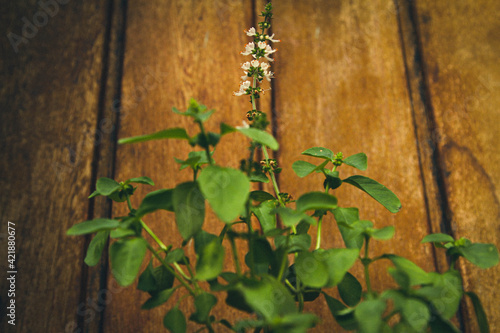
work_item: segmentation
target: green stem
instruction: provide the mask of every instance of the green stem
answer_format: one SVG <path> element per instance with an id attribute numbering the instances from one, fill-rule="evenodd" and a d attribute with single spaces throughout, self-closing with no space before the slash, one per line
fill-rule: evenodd
<path id="1" fill-rule="evenodd" d="M 365 247 L 364 256 L 362 261 L 364 268 L 365 281 L 366 283 L 368 295 L 372 293 L 370 278 L 369 271 L 369 266 L 371 262 L 371 261 L 368 256 L 369 250 L 369 242 L 370 238 L 369 236 L 365 236 Z"/>
<path id="2" fill-rule="evenodd" d="M 323 216 L 321 216 L 318 221 L 317 232 L 317 236 L 316 245 L 315 249 L 318 250 L 320 248 L 321 244 L 321 240 L 322 224 Z"/>
<path id="3" fill-rule="evenodd" d="M 206 143 L 205 141 L 206 144 L 204 148 L 207 155 L 207 159 L 208 159 L 210 165 L 213 165 L 213 161 L 211 157 L 210 151 L 209 149 L 208 138 L 205 131 L 203 124 L 200 120 L 199 122 L 197 122 L 200 128 L 201 133 L 205 139 Z"/>
<path id="4" fill-rule="evenodd" d="M 141 218 L 140 221 L 139 219 L 141 225 L 146 231 L 155 241 L 160 247 L 162 251 L 168 251 L 168 248 L 156 235 L 146 224 Z"/>
<path id="5" fill-rule="evenodd" d="M 280 194 L 280 192 L 274 173 L 271 171 L 269 171 L 269 175 L 270 174 L 273 186 L 276 196 L 280 204 L 280 205 L 284 207 L 285 205 L 282 200 L 279 194 Z M 269 160 L 269 156 L 267 150 L 268 149 L 264 146 L 262 146 L 263 152 L 266 160 Z"/>
<path id="6" fill-rule="evenodd" d="M 230 233 L 229 239 L 231 246 L 233 257 L 236 273 L 240 276 L 241 276 L 241 268 L 238 257 L 238 254 L 234 238 Z"/>
<path id="7" fill-rule="evenodd" d="M 133 210 L 133 208 L 131 204 L 130 197 L 127 193 L 126 197 L 129 210 L 131 213 Z"/>
<path id="8" fill-rule="evenodd" d="M 282 258 L 282 263 L 281 261 L 280 270 L 277 279 L 279 281 L 281 281 L 283 277 L 286 266 L 288 252 L 285 252 Z M 288 232 L 285 247 L 286 251 L 288 251 L 288 247 L 290 238 L 290 234 Z"/>

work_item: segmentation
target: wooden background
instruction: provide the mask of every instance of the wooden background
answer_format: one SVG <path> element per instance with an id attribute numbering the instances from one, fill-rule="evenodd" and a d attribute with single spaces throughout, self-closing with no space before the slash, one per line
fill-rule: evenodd
<path id="1" fill-rule="evenodd" d="M 160 332 L 161 320 L 168 306 L 146 312 L 139 309 L 146 296 L 131 288 L 121 289 L 108 275 L 107 261 L 91 269 L 82 263 L 89 239 L 64 236 L 67 229 L 75 223 L 98 216 L 124 213 L 124 207 L 113 207 L 103 199 L 87 200 L 97 177 L 108 176 L 120 180 L 147 174 L 163 189 L 191 177 L 187 171 L 177 175 L 173 157 L 185 158 L 189 147 L 184 143 L 168 141 L 117 147 L 117 138 L 147 133 L 175 126 L 191 126 L 188 121 L 170 112 L 172 105 L 183 109 L 191 96 L 217 111 L 209 127 L 215 130 L 222 121 L 238 126 L 249 108 L 247 97 L 232 97 L 243 71 L 238 66 L 247 59 L 238 54 L 249 40 L 242 31 L 256 24 L 263 1 L 184 1 L 69 0 L 47 1 L 46 12 L 36 0 L 1 1 L 0 18 L 0 190 L 0 254 L 2 270 L 0 332 Z M 402 211 L 395 216 L 355 189 L 343 188 L 336 192 L 341 206 L 358 205 L 363 219 L 371 219 L 377 226 L 396 225 L 396 239 L 378 244 L 374 252 L 393 252 L 410 258 L 427 270 L 446 270 L 446 257 L 419 241 L 429 232 L 444 232 L 500 246 L 499 214 L 500 164 L 500 62 L 500 2 L 495 0 L 375 0 L 275 1 L 274 33 L 281 39 L 275 59 L 273 89 L 262 98 L 261 108 L 272 116 L 272 130 L 282 146 L 277 157 L 284 171 L 279 180 L 281 189 L 297 197 L 303 192 L 320 188 L 320 178 L 297 179 L 290 166 L 310 146 L 325 146 L 348 155 L 364 151 L 369 157 L 369 169 L 364 173 L 391 188 L 403 202 Z M 483 271 L 462 263 L 460 267 L 466 290 L 477 292 L 485 306 L 492 332 L 500 331 L 499 293 L 499 267 Z M 17 271 L 15 328 L 7 324 L 6 242 L 7 220 L 16 223 Z M 235 135 L 224 138 L 216 157 L 220 164 L 235 166 L 245 153 L 246 140 Z M 147 222 L 163 238 L 178 243 L 171 214 L 156 214 Z M 321 298 L 306 307 L 319 313 L 323 323 L 315 332 L 332 331 L 333 320 Z M 478 332 L 471 305 L 463 303 L 461 316 L 457 320 L 466 332 Z M 324 226 L 324 246 L 341 246 L 336 226 L 329 219 Z M 383 264 L 372 271 L 375 289 L 391 285 Z M 225 313 L 217 306 L 217 315 L 235 319 L 237 312 Z M 11 32 L 25 39 L 13 48 Z M 213 231 L 221 227 L 211 216 L 207 226 Z"/>

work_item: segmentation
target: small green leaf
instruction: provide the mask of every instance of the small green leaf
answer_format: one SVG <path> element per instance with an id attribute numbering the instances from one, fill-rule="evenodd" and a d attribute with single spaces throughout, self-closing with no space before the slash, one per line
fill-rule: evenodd
<path id="1" fill-rule="evenodd" d="M 194 237 L 194 243 L 195 253 L 199 256 L 200 256 L 204 249 L 206 245 L 207 245 L 212 241 L 218 237 L 214 235 L 207 232 L 203 230 L 200 230 Z"/>
<path id="2" fill-rule="evenodd" d="M 379 229 L 374 229 L 374 230 L 371 234 L 371 235 L 374 239 L 381 240 L 388 240 L 392 238 L 394 236 L 395 230 L 394 226 L 389 226 Z"/>
<path id="3" fill-rule="evenodd" d="M 354 312 L 354 316 L 359 324 L 359 333 L 379 333 L 383 322 L 382 316 L 386 308 L 386 303 L 379 299 L 374 300 L 367 300 L 359 304 L 356 308 Z"/>
<path id="4" fill-rule="evenodd" d="M 337 206 L 337 199 L 333 196 L 323 192 L 310 192 L 301 196 L 296 202 L 296 206 L 298 211 L 304 212 L 308 210 L 326 210 L 335 209 Z"/>
<path id="5" fill-rule="evenodd" d="M 205 215 L 205 204 L 204 199 L 196 182 L 187 182 L 178 185 L 174 190 L 172 195 L 174 211 L 175 211 L 176 224 L 183 239 L 187 240 L 196 234 L 201 228 L 203 224 Z"/>
<path id="6" fill-rule="evenodd" d="M 103 251 L 106 246 L 108 239 L 110 233 L 109 230 L 104 230 L 96 233 L 89 245 L 87 249 L 86 258 L 85 256 L 84 262 L 89 266 L 95 266 L 99 261 L 101 257 Z"/>
<path id="7" fill-rule="evenodd" d="M 173 198 L 174 189 L 163 189 L 154 191 L 147 194 L 142 201 L 139 207 L 135 213 L 135 216 L 139 218 L 143 216 L 159 209 L 170 211 L 174 211 Z"/>
<path id="8" fill-rule="evenodd" d="M 257 275 L 261 275 L 268 274 L 269 268 L 274 262 L 274 254 L 272 249 L 269 243 L 266 238 L 261 238 L 253 240 L 253 245 L 251 248 L 253 252 L 253 264 L 251 260 L 252 258 L 250 250 L 245 257 L 245 262 L 248 267 Z"/>
<path id="9" fill-rule="evenodd" d="M 122 286 L 127 286 L 133 283 L 139 271 L 147 249 L 146 241 L 141 238 L 129 238 L 127 239 L 122 239 L 115 242 L 111 245 L 109 253 L 112 269 L 112 273 L 118 283 Z"/>
<path id="10" fill-rule="evenodd" d="M 208 322 L 210 312 L 217 302 L 217 298 L 213 295 L 205 292 L 195 296 L 194 300 L 194 304 L 197 311 L 191 315 L 189 319 L 200 324 Z"/>
<path id="11" fill-rule="evenodd" d="M 410 285 L 413 286 L 423 284 L 427 284 L 431 282 L 431 278 L 427 272 L 426 272 L 411 261 L 405 258 L 394 255 L 384 255 L 385 258 L 390 259 L 396 268 L 406 273 L 410 279 Z"/>
<path id="12" fill-rule="evenodd" d="M 313 164 L 305 161 L 300 160 L 293 163 L 292 166 L 293 171 L 301 178 L 305 177 L 315 171 L 316 167 L 317 166 Z"/>
<path id="13" fill-rule="evenodd" d="M 301 282 L 310 287 L 315 288 L 320 288 L 324 286 L 328 281 L 328 272 L 325 263 L 314 254 L 310 252 L 300 252 L 295 260 L 295 270 Z"/>
<path id="14" fill-rule="evenodd" d="M 100 195 L 101 195 L 98 191 L 94 191 L 91 195 L 89 195 L 88 199 L 99 196 Z"/>
<path id="15" fill-rule="evenodd" d="M 343 163 L 356 168 L 363 171 L 367 169 L 367 157 L 365 153 L 357 153 L 359 154 L 352 155 L 348 157 L 343 160 Z"/>
<path id="16" fill-rule="evenodd" d="M 110 230 L 118 227 L 120 222 L 116 220 L 101 218 L 97 218 L 97 219 L 85 221 L 72 226 L 71 228 L 67 230 L 66 235 L 81 235 L 93 233 L 99 231 L 106 230 Z"/>
<path id="17" fill-rule="evenodd" d="M 167 264 L 176 263 L 182 262 L 183 258 L 185 257 L 184 250 L 181 248 L 177 248 L 167 253 L 167 254 L 164 260 Z"/>
<path id="18" fill-rule="evenodd" d="M 274 212 L 276 207 L 276 201 L 265 201 L 256 207 L 252 207 L 252 211 L 258 219 L 261 226 L 263 232 L 265 233 L 276 228 L 276 216 Z"/>
<path id="19" fill-rule="evenodd" d="M 332 161 L 334 156 L 333 152 L 329 149 L 322 147 L 314 147 L 306 150 L 301 154 L 305 155 L 326 159 Z"/>
<path id="20" fill-rule="evenodd" d="M 480 300 L 478 296 L 473 292 L 467 292 L 465 293 L 471 300 L 473 305 L 477 320 L 480 331 L 480 333 L 489 333 L 490 331 L 488 322 L 487 317 Z"/>
<path id="21" fill-rule="evenodd" d="M 343 301 L 349 306 L 353 307 L 358 304 L 361 299 L 362 291 L 362 287 L 358 280 L 354 277 L 351 273 L 347 272 L 342 280 L 338 285 L 339 294 Z"/>
<path id="22" fill-rule="evenodd" d="M 204 247 L 197 262 L 196 267 L 196 279 L 203 281 L 210 280 L 215 278 L 222 272 L 224 260 L 225 251 L 223 247 L 220 243 L 219 239 L 214 239 Z"/>
<path id="23" fill-rule="evenodd" d="M 107 196 L 120 189 L 122 187 L 119 183 L 112 179 L 104 177 L 97 179 L 96 187 L 96 191 L 102 195 Z"/>
<path id="24" fill-rule="evenodd" d="M 153 295 L 153 296 L 148 299 L 141 307 L 141 309 L 149 310 L 150 309 L 154 308 L 163 304 L 168 301 L 168 300 L 171 296 L 175 290 L 176 289 L 166 289 L 154 294 Z"/>
<path id="25" fill-rule="evenodd" d="M 358 327 L 357 322 L 354 316 L 354 312 L 352 311 L 344 312 L 348 309 L 345 305 L 336 299 L 330 296 L 325 293 L 323 293 L 325 299 L 327 303 L 328 307 L 334 318 L 341 327 L 346 330 L 354 330 Z"/>
<path id="26" fill-rule="evenodd" d="M 359 249 L 330 249 L 322 252 L 321 254 L 321 258 L 324 262 L 328 270 L 329 279 L 325 287 L 333 287 L 339 284 L 343 280 L 346 273 L 354 264 L 358 258 L 359 254 Z"/>
<path id="27" fill-rule="evenodd" d="M 402 309 L 402 313 L 403 317 L 406 321 L 415 331 L 419 332 L 423 332 L 427 328 L 430 317 L 430 313 L 429 309 L 425 303 L 417 299 L 409 298 L 404 303 Z"/>
<path id="28" fill-rule="evenodd" d="M 275 318 L 289 314 L 294 314 L 298 313 L 294 299 L 285 286 L 270 276 L 263 276 L 260 281 L 247 279 L 242 280 L 238 287 L 238 288 L 247 304 L 256 312 L 262 316 L 268 321 L 273 321 Z"/>
<path id="29" fill-rule="evenodd" d="M 174 307 L 166 314 L 163 320 L 163 323 L 165 327 L 166 328 L 172 333 L 186 333 L 187 325 L 185 317 L 183 313 L 178 307 Z"/>
<path id="30" fill-rule="evenodd" d="M 303 212 L 297 211 L 287 207 L 280 207 L 276 209 L 276 213 L 280 215 L 282 221 L 285 226 L 294 226 L 301 221 L 304 221 L 310 224 L 314 225 L 316 224 L 316 220 Z"/>
<path id="31" fill-rule="evenodd" d="M 243 134 L 253 140 L 268 147 L 273 150 L 278 150 L 279 146 L 279 145 L 275 138 L 270 134 L 264 131 L 254 128 L 237 128 L 237 131 Z"/>
<path id="32" fill-rule="evenodd" d="M 149 185 L 153 186 L 155 185 L 151 178 L 147 177 L 148 176 L 145 176 L 141 177 L 128 179 L 125 183 L 137 183 Z"/>
<path id="33" fill-rule="evenodd" d="M 478 243 L 474 243 L 468 246 L 458 247 L 458 251 L 469 261 L 475 265 L 481 268 L 485 269 L 493 267 L 499 263 L 499 256 L 498 249 L 492 244 Z"/>
<path id="34" fill-rule="evenodd" d="M 221 123 L 220 126 L 220 134 L 221 136 L 231 133 L 238 131 L 233 127 L 224 123 Z"/>
<path id="35" fill-rule="evenodd" d="M 137 136 L 133 137 L 125 138 L 118 140 L 118 144 L 126 144 L 142 142 L 153 140 L 168 139 L 181 139 L 188 140 L 190 139 L 185 129 L 181 128 L 171 128 L 154 133 L 150 134 Z"/>
<path id="36" fill-rule="evenodd" d="M 269 183 L 269 179 L 268 178 L 265 174 L 261 173 L 255 173 L 255 172 L 250 175 L 249 180 L 252 182 L 256 182 Z"/>
<path id="37" fill-rule="evenodd" d="M 273 195 L 268 192 L 259 190 L 254 191 L 250 192 L 250 199 L 251 199 L 258 202 L 262 202 L 270 200 L 276 200 L 276 199 Z"/>
<path id="38" fill-rule="evenodd" d="M 306 251 L 310 248 L 311 244 L 311 236 L 308 234 L 300 234 L 298 235 L 290 235 L 288 246 L 288 253 L 292 253 L 302 251 Z M 276 248 L 285 248 L 286 244 L 286 240 L 287 236 L 280 235 L 275 237 L 275 244 Z"/>
<path id="39" fill-rule="evenodd" d="M 435 234 L 430 234 L 426 236 L 422 239 L 421 243 L 432 242 L 454 242 L 454 240 L 452 236 L 446 234 L 440 233 L 433 233 Z"/>
<path id="40" fill-rule="evenodd" d="M 247 177 L 239 170 L 229 168 L 225 168 L 217 166 L 208 166 L 201 171 L 198 181 L 201 191 L 210 204 L 212 208 L 219 218 L 225 222 L 230 223 L 240 215 L 244 210 L 246 201 L 249 195 L 250 183 Z"/>
<path id="41" fill-rule="evenodd" d="M 395 194 L 386 187 L 378 182 L 367 177 L 362 176 L 358 175 L 355 175 L 343 180 L 344 183 L 348 183 L 360 189 L 368 194 L 391 212 L 394 213 L 398 212 L 401 208 L 401 203 Z"/>

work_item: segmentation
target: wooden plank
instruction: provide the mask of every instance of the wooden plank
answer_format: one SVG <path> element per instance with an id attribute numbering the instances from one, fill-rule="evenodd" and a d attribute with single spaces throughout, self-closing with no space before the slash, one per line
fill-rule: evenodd
<path id="1" fill-rule="evenodd" d="M 422 58 L 436 130 L 446 192 L 451 213 L 450 220 L 451 229 L 456 237 L 466 237 L 477 242 L 489 242 L 500 246 L 500 204 L 498 199 L 500 184 L 500 114 L 497 109 L 500 102 L 500 96 L 497 92 L 500 86 L 500 68 L 498 64 L 498 53 L 500 49 L 500 2 L 487 1 L 460 1 L 448 2 L 416 1 L 416 12 L 422 50 Z M 494 332 L 500 330 L 500 317 L 497 300 L 500 296 L 497 286 L 500 267 L 482 271 L 470 265 L 461 263 L 460 267 L 464 277 L 465 289 L 475 291 L 482 300 L 490 322 L 490 330 Z M 469 303 L 464 314 L 467 331 L 478 332 L 472 308 Z"/>
<path id="2" fill-rule="evenodd" d="M 395 191 L 404 206 L 399 214 L 393 215 L 357 189 L 344 185 L 333 193 L 339 197 L 339 205 L 345 207 L 355 206 L 360 208 L 360 218 L 374 221 L 376 227 L 391 225 L 396 227 L 395 240 L 374 243 L 373 255 L 381 253 L 395 253 L 410 258 L 426 270 L 435 270 L 432 247 L 423 247 L 418 242 L 430 232 L 429 213 L 425 203 L 426 195 L 423 185 L 412 112 L 399 31 L 397 12 L 392 1 L 347 1 L 283 2 L 275 1 L 276 15 L 274 27 L 277 37 L 282 39 L 276 58 L 276 79 L 275 86 L 278 134 L 281 143 L 280 162 L 284 170 L 281 176 L 282 191 L 292 193 L 295 198 L 306 191 L 322 189 L 322 177 L 314 175 L 302 181 L 291 170 L 292 162 L 301 159 L 312 161 L 299 155 L 309 147 L 324 146 L 347 156 L 364 151 L 370 160 L 367 172 L 350 171 L 345 165 L 339 169 L 343 178 L 356 172 L 375 179 Z M 340 234 L 330 217 L 324 222 L 322 244 L 326 247 L 342 247 Z M 371 272 L 372 284 L 376 290 L 393 284 L 386 271 L 387 263 L 375 264 Z M 320 332 L 334 323 L 322 297 L 306 308 L 319 313 L 324 323 L 316 331 Z M 363 276 L 359 266 L 354 270 L 359 279 Z"/>
<path id="3" fill-rule="evenodd" d="M 16 327 L 9 325 L 4 314 L 0 320 L 0 331 L 7 332 L 66 332 L 73 331 L 77 325 L 77 310 L 80 303 L 84 237 L 69 238 L 64 234 L 70 226 L 87 218 L 94 139 L 100 83 L 104 37 L 102 27 L 105 23 L 105 10 L 100 1 L 72 2 L 63 5 L 48 1 L 44 8 L 31 0 L 3 3 L 0 24 L 3 37 L 1 43 L 0 100 L 2 104 L 0 115 L 1 156 L 0 161 L 0 185 L 4 194 L 0 198 L 2 233 L 7 233 L 7 220 L 16 223 L 17 278 L 16 283 Z M 7 284 L 2 282 L 0 290 L 3 300 L 7 303 Z M 2 258 L 6 258 L 7 243 L 3 237 L 0 251 Z M 21 44 L 16 42 L 21 35 L 25 38 Z M 5 36 L 10 34 L 12 45 Z M 1 279 L 5 281 L 5 268 Z"/>
<path id="4" fill-rule="evenodd" d="M 221 121 L 234 125 L 240 125 L 248 109 L 248 100 L 244 97 L 233 97 L 232 92 L 238 90 L 242 71 L 239 65 L 245 61 L 240 54 L 248 40 L 243 31 L 251 25 L 251 1 L 236 2 L 232 1 L 203 2 L 167 1 L 156 0 L 145 3 L 130 2 L 128 10 L 122 101 L 120 137 L 150 133 L 167 128 L 187 126 L 189 134 L 193 135 L 196 129 L 190 120 L 171 112 L 172 105 L 184 110 L 190 98 L 194 97 L 209 107 L 218 109 L 207 125 L 207 130 L 217 132 Z M 172 187 L 181 182 L 193 179 L 187 169 L 177 175 L 178 165 L 173 162 L 173 157 L 185 159 L 191 148 L 186 142 L 160 141 L 119 147 L 117 152 L 116 179 L 120 180 L 145 175 L 151 177 L 156 183 L 155 189 Z M 148 311 L 140 310 L 141 303 L 147 299 L 147 295 L 130 287 L 114 294 L 106 310 L 105 330 L 128 331 L 157 331 L 162 324 L 162 319 L 169 307 L 161 307 Z M 247 140 L 235 135 L 223 138 L 214 156 L 219 164 L 237 167 L 240 159 L 247 155 Z M 146 222 L 162 240 L 180 247 L 180 236 L 175 226 L 173 214 L 159 213 L 146 218 Z M 222 312 L 222 307 L 218 305 L 214 312 L 217 318 L 235 319 L 235 311 Z M 218 233 L 223 226 L 211 216 L 207 221 L 208 229 Z M 146 190 L 139 187 L 132 201 L 135 207 Z M 190 298 L 181 302 L 181 309 L 193 308 Z M 126 211 L 124 206 L 114 208 L 114 215 L 123 215 Z M 194 258 L 192 244 L 187 247 L 187 254 Z M 194 331 L 199 326 L 190 323 L 187 331 Z M 216 331 L 223 331 L 223 327 L 217 326 Z M 110 279 L 110 285 L 116 283 Z"/>

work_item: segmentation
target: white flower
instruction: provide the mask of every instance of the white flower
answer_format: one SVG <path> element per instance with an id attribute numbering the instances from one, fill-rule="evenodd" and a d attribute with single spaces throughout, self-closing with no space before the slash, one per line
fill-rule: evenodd
<path id="1" fill-rule="evenodd" d="M 267 80 L 270 81 L 271 81 L 272 78 L 274 78 L 274 73 L 270 71 L 264 71 L 264 75 Z"/>
<path id="2" fill-rule="evenodd" d="M 250 62 L 244 62 L 246 63 L 242 64 L 242 67 L 241 67 L 244 71 L 248 71 L 249 70 L 251 66 Z"/>
<path id="3" fill-rule="evenodd" d="M 260 64 L 261 69 L 265 71 L 271 66 L 267 63 L 263 62 Z"/>
<path id="4" fill-rule="evenodd" d="M 274 33 L 270 36 L 266 35 L 266 39 L 272 42 L 280 42 L 280 40 L 274 39 L 273 38 L 275 34 Z"/>
<path id="5" fill-rule="evenodd" d="M 259 65 L 259 61 L 257 60 L 252 60 L 251 62 L 251 66 L 254 67 L 258 67 Z"/>
<path id="6" fill-rule="evenodd" d="M 247 90 L 250 88 L 251 82 L 247 80 L 241 83 L 240 88 L 238 92 L 234 92 L 233 95 L 237 96 L 241 96 L 247 94 Z"/>
<path id="7" fill-rule="evenodd" d="M 252 52 L 255 48 L 255 46 L 253 42 L 251 42 L 245 45 L 245 51 L 240 53 L 243 55 L 248 55 L 252 54 Z"/>
<path id="8" fill-rule="evenodd" d="M 256 31 L 254 27 L 251 28 L 247 31 L 244 32 L 248 35 L 246 36 L 254 36 L 256 35 Z"/>

